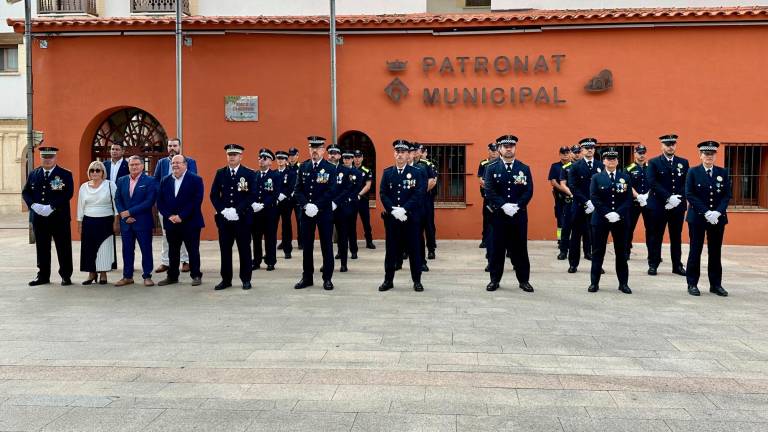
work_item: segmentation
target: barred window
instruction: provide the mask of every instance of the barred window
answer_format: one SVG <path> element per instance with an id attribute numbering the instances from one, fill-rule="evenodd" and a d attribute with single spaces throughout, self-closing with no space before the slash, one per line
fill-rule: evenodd
<path id="1" fill-rule="evenodd" d="M 428 151 L 428 159 L 434 163 L 438 173 L 436 189 L 436 203 L 444 207 L 463 207 L 466 203 L 466 144 L 444 143 L 419 143 L 424 145 Z"/>
<path id="2" fill-rule="evenodd" d="M 744 209 L 763 209 L 768 208 L 768 143 L 723 143 L 724 150 L 724 159 L 723 164 L 728 171 L 731 180 L 733 196 L 730 205 L 735 208 Z"/>
<path id="3" fill-rule="evenodd" d="M 638 142 L 598 142 L 597 149 L 595 155 L 596 159 L 602 159 L 601 154 L 602 150 L 608 147 L 613 147 L 618 153 L 618 169 L 621 170 L 625 168 L 634 161 L 634 148 L 641 143 Z"/>
<path id="4" fill-rule="evenodd" d="M 0 46 L 0 72 L 18 72 L 18 46 Z"/>

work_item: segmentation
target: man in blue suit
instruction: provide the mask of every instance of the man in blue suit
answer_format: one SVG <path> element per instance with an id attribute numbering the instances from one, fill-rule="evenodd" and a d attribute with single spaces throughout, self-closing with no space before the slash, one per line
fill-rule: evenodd
<path id="1" fill-rule="evenodd" d="M 181 142 L 178 138 L 170 138 L 167 142 L 167 147 L 169 155 L 167 158 L 160 159 L 157 164 L 155 169 L 154 176 L 158 186 L 163 178 L 171 174 L 171 159 L 175 156 L 182 153 Z M 161 253 L 161 264 L 154 272 L 161 273 L 168 270 L 169 262 L 168 243 L 164 225 L 162 225 L 163 233 Z M 190 272 L 188 251 L 182 244 L 181 252 L 182 268 L 182 272 Z M 197 174 L 197 168 L 195 160 L 190 157 L 185 156 L 189 172 Z"/>
<path id="2" fill-rule="evenodd" d="M 128 163 L 124 158 L 124 149 L 122 143 L 112 143 L 110 149 L 110 159 L 103 162 L 105 166 L 107 179 L 115 182 L 122 177 L 129 174 Z"/>
<path id="3" fill-rule="evenodd" d="M 568 250 L 569 273 L 576 273 L 580 260 L 580 243 L 583 239 L 586 244 L 590 235 L 590 215 L 594 210 L 594 205 L 590 199 L 590 186 L 592 176 L 600 172 L 604 169 L 602 162 L 594 157 L 597 140 L 593 138 L 585 138 L 579 141 L 584 157 L 572 165 L 568 172 L 567 186 L 573 196 L 571 207 L 571 231 Z M 585 249 L 585 259 L 592 260 L 591 248 L 588 248 L 589 256 Z"/>
<path id="4" fill-rule="evenodd" d="M 155 285 L 151 278 L 153 262 L 152 247 L 152 231 L 154 227 L 154 218 L 152 212 L 152 208 L 156 201 L 158 185 L 154 178 L 143 173 L 144 163 L 140 156 L 135 155 L 128 159 L 129 175 L 118 179 L 115 200 L 116 209 L 119 212 L 122 242 L 122 251 L 124 267 L 122 279 L 116 282 L 115 286 L 122 286 L 134 283 L 133 276 L 135 244 L 138 241 L 142 256 L 142 275 L 145 287 Z"/>
<path id="5" fill-rule="evenodd" d="M 731 184 L 727 169 L 714 165 L 716 152 L 720 144 L 714 141 L 706 141 L 698 144 L 702 164 L 690 169 L 686 178 L 686 197 L 690 205 L 688 211 L 686 219 L 689 228 L 690 250 L 687 262 L 687 270 L 686 275 L 688 287 L 688 293 L 693 296 L 699 296 L 700 292 L 697 286 L 700 274 L 700 264 L 705 234 L 707 238 L 708 252 L 708 262 L 707 269 L 710 286 L 710 292 L 723 297 L 727 296 L 728 292 L 721 286 L 722 276 L 721 251 L 725 226 L 728 222 L 727 213 L 727 208 L 732 195 Z"/>
<path id="6" fill-rule="evenodd" d="M 187 164 L 183 155 L 175 155 L 171 161 L 172 175 L 165 177 L 160 184 L 158 199 L 158 211 L 164 215 L 163 224 L 165 226 L 169 245 L 169 266 L 167 278 L 157 284 L 161 286 L 178 283 L 180 256 L 180 250 L 183 242 L 189 254 L 190 275 L 192 279 L 192 285 L 197 286 L 201 284 L 200 257 L 200 234 L 204 224 L 201 208 L 204 194 L 204 187 L 203 180 L 197 175 L 188 171 Z"/>

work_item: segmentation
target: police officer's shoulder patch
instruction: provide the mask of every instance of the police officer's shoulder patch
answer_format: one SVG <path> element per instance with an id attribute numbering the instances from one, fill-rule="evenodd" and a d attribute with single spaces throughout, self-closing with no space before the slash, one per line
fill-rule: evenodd
<path id="1" fill-rule="evenodd" d="M 572 162 L 568 162 L 561 167 L 563 168 L 567 168 L 571 166 L 572 164 Z"/>
<path id="2" fill-rule="evenodd" d="M 489 163 L 489 162 L 486 158 L 484 161 L 483 159 L 480 163 L 481 166 L 483 166 Z"/>
<path id="3" fill-rule="evenodd" d="M 361 166 L 361 169 L 362 171 L 367 173 L 370 172 L 370 169 L 364 166 Z"/>
<path id="4" fill-rule="evenodd" d="M 637 165 L 634 163 L 631 164 L 626 167 L 627 172 L 628 171 L 632 171 L 630 170 L 634 169 Z"/>

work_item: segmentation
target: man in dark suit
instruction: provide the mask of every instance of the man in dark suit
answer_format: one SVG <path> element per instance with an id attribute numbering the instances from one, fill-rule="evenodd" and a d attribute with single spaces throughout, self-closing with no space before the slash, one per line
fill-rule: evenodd
<path id="1" fill-rule="evenodd" d="M 210 194 L 210 199 L 216 212 L 215 220 L 218 231 L 219 244 L 221 257 L 221 265 L 220 272 L 222 281 L 215 286 L 215 290 L 222 290 L 231 287 L 233 274 L 232 259 L 232 251 L 233 243 L 237 244 L 239 259 L 239 276 L 244 290 L 251 289 L 252 261 L 250 244 L 251 240 L 251 227 L 253 219 L 253 213 L 251 205 L 255 202 L 255 172 L 241 164 L 244 148 L 237 144 L 228 144 L 223 147 L 227 155 L 227 166 L 217 170 Z"/>
<path id="2" fill-rule="evenodd" d="M 729 294 L 722 286 L 722 276 L 721 249 L 725 226 L 728 222 L 727 213 L 727 208 L 732 195 L 731 184 L 727 169 L 715 165 L 715 158 L 719 143 L 714 141 L 706 141 L 698 144 L 702 164 L 690 169 L 686 178 L 686 195 L 689 205 L 686 219 L 689 227 L 690 249 L 688 258 L 686 275 L 688 287 L 688 293 L 693 296 L 699 296 L 700 292 L 697 286 L 700 275 L 700 264 L 705 234 L 707 239 L 708 255 L 708 262 L 707 269 L 710 288 L 710 292 L 723 297 Z"/>
<path id="3" fill-rule="evenodd" d="M 648 163 L 646 157 L 647 148 L 643 145 L 638 145 L 634 151 L 634 162 L 626 167 L 626 172 L 630 175 L 634 200 L 631 212 L 627 242 L 626 256 L 628 261 L 630 258 L 634 231 L 642 214 L 645 230 L 646 246 L 648 251 L 650 251 L 653 240 L 652 220 L 653 216 L 651 210 L 648 206 L 648 201 L 650 188 L 648 183 L 647 176 Z"/>
<path id="4" fill-rule="evenodd" d="M 280 183 L 277 208 L 278 208 L 278 219 L 280 220 L 281 232 L 281 241 L 276 248 L 283 250 L 285 259 L 291 259 L 292 255 L 292 238 L 293 232 L 292 215 L 296 206 L 296 202 L 293 198 L 293 190 L 295 186 L 297 171 L 288 166 L 288 160 L 289 154 L 284 151 L 276 151 L 275 156 L 278 166 L 276 174 Z"/>
<path id="5" fill-rule="evenodd" d="M 277 209 L 278 197 L 281 192 L 281 180 L 275 171 L 271 170 L 271 165 L 274 159 L 274 154 L 271 150 L 264 148 L 259 151 L 259 170 L 255 173 L 254 196 L 255 202 L 251 205 L 254 213 L 254 217 L 251 227 L 251 231 L 253 239 L 253 258 L 252 269 L 259 269 L 262 261 L 267 265 L 266 271 L 274 271 L 276 262 L 277 226 L 278 213 Z M 262 252 L 262 238 L 264 242 L 264 248 Z"/>
<path id="6" fill-rule="evenodd" d="M 414 145 L 413 160 L 414 164 L 421 167 L 426 173 L 428 181 L 426 198 L 424 202 L 424 215 L 422 231 L 422 237 L 425 241 L 423 249 L 426 247 L 426 258 L 432 260 L 436 258 L 435 252 L 436 248 L 435 202 L 437 195 L 437 181 L 438 173 L 437 168 L 433 162 L 427 159 L 427 147 L 421 144 Z M 424 265 L 426 266 L 426 260 Z"/>
<path id="7" fill-rule="evenodd" d="M 558 248 L 561 244 L 561 236 L 563 221 L 564 208 L 566 204 L 567 192 L 567 188 L 563 188 L 560 184 L 559 179 L 562 173 L 563 167 L 571 162 L 571 149 L 567 146 L 562 146 L 559 150 L 559 161 L 552 164 L 549 171 L 548 180 L 552 188 L 552 192 L 554 200 L 554 213 L 556 220 L 556 234 Z"/>
<path id="8" fill-rule="evenodd" d="M 568 172 L 568 179 L 567 184 L 568 188 L 573 195 L 573 200 L 571 204 L 571 231 L 569 243 L 568 258 L 569 264 L 568 273 L 576 273 L 580 260 L 580 250 L 582 238 L 587 242 L 587 236 L 590 236 L 590 224 L 591 214 L 594 210 L 594 205 L 590 200 L 590 189 L 591 179 L 594 174 L 601 172 L 604 168 L 602 162 L 594 157 L 597 140 L 593 138 L 584 138 L 579 142 L 583 155 L 582 159 L 572 165 Z M 585 254 L 585 259 L 592 259 L 591 249 L 589 255 Z"/>
<path id="9" fill-rule="evenodd" d="M 200 233 L 204 225 L 204 221 L 201 210 L 204 193 L 204 186 L 202 178 L 195 174 L 188 171 L 184 155 L 175 155 L 171 162 L 172 174 L 163 178 L 160 187 L 157 205 L 160 213 L 164 215 L 163 223 L 166 228 L 169 246 L 169 266 L 167 278 L 157 284 L 161 286 L 178 283 L 180 259 L 180 250 L 183 242 L 189 255 L 190 274 L 193 286 L 201 285 L 200 256 Z"/>
<path id="10" fill-rule="evenodd" d="M 498 150 L 495 142 L 493 142 L 488 144 L 488 157 L 480 162 L 478 168 L 477 175 L 480 186 L 480 195 L 483 200 L 482 217 L 482 230 L 480 248 L 486 248 L 486 247 L 490 241 L 490 229 L 492 218 L 492 214 L 486 204 L 484 185 L 484 175 L 488 164 L 492 163 L 498 159 Z M 486 258 L 489 258 L 489 253 L 486 251 Z"/>
<path id="11" fill-rule="evenodd" d="M 135 283 L 133 277 L 135 245 L 137 241 L 142 254 L 142 275 L 145 287 L 155 285 L 151 278 L 153 263 L 152 240 L 152 231 L 154 227 L 154 217 L 152 211 L 157 197 L 158 185 L 154 178 L 144 174 L 144 162 L 140 156 L 135 155 L 128 159 L 129 175 L 118 179 L 115 197 L 115 205 L 120 217 L 123 262 L 124 266 L 122 279 L 115 283 L 115 286 L 123 286 Z"/>
<path id="12" fill-rule="evenodd" d="M 296 222 L 297 244 L 297 249 L 302 249 L 301 222 L 301 215 L 303 212 L 299 203 L 293 197 L 294 205 L 294 210 Z M 288 149 L 288 169 L 293 170 L 294 175 L 298 176 L 299 165 L 299 151 L 295 146 Z M 294 186 L 295 188 L 295 181 Z"/>
<path id="13" fill-rule="evenodd" d="M 343 162 L 337 165 L 337 188 L 346 191 L 339 196 L 338 206 L 334 213 L 334 223 L 337 233 L 338 256 L 340 260 L 340 272 L 347 272 L 348 252 L 351 252 L 351 259 L 358 259 L 357 252 L 355 217 L 357 209 L 358 194 L 362 186 L 360 171 L 353 166 L 353 152 L 343 150 L 341 155 Z"/>
<path id="14" fill-rule="evenodd" d="M 495 140 L 500 154 L 500 160 L 486 168 L 484 183 L 485 196 L 493 214 L 492 225 L 492 245 L 490 267 L 490 281 L 486 288 L 487 292 L 498 290 L 503 275 L 506 252 L 509 251 L 520 289 L 526 292 L 534 292 L 533 288 L 529 282 L 530 272 L 530 263 L 527 247 L 528 220 L 527 207 L 533 195 L 533 179 L 530 169 L 527 165 L 516 159 L 516 145 L 519 139 L 512 135 L 504 135 Z"/>
<path id="15" fill-rule="evenodd" d="M 570 147 L 571 161 L 567 163 L 563 166 L 558 179 L 560 189 L 565 195 L 562 221 L 561 240 L 559 243 L 559 252 L 557 256 L 557 260 L 566 260 L 568 256 L 569 245 L 571 236 L 571 228 L 573 220 L 573 194 L 567 186 L 568 175 L 573 166 L 583 157 L 581 147 L 578 143 Z M 590 236 L 583 236 L 583 249 L 586 254 L 591 252 L 591 247 Z"/>
<path id="16" fill-rule="evenodd" d="M 129 174 L 128 165 L 127 160 L 124 159 L 124 149 L 122 143 L 112 143 L 110 147 L 110 159 L 103 162 L 105 166 L 107 179 L 116 182 L 118 178 L 122 177 Z"/>
<path id="17" fill-rule="evenodd" d="M 587 292 L 598 292 L 607 243 L 609 233 L 612 237 L 615 253 L 615 263 L 617 276 L 619 283 L 618 289 L 625 294 L 631 294 L 631 290 L 628 284 L 628 270 L 626 255 L 628 223 L 632 201 L 632 191 L 631 180 L 628 174 L 618 171 L 618 152 L 612 148 L 607 148 L 602 151 L 603 170 L 592 177 L 590 187 L 590 200 L 594 206 L 594 211 L 591 216 L 591 225 L 593 233 L 593 254 L 591 266 L 591 282 Z"/>
<path id="18" fill-rule="evenodd" d="M 294 196 L 302 210 L 300 229 L 303 249 L 302 278 L 293 288 L 302 289 L 313 285 L 313 275 L 314 271 L 313 252 L 315 234 L 316 228 L 319 233 L 323 264 L 322 268 L 323 286 L 324 290 L 334 290 L 332 279 L 334 267 L 333 241 L 332 237 L 333 227 L 333 211 L 337 205 L 334 201 L 338 200 L 336 188 L 336 168 L 329 162 L 323 159 L 325 138 L 311 135 L 308 139 L 311 158 L 301 164 L 299 168 L 297 180 L 294 192 Z"/>
<path id="19" fill-rule="evenodd" d="M 363 165 L 364 156 L 362 151 L 358 149 L 354 151 L 354 165 L 356 169 L 360 171 L 362 178 L 362 187 L 358 194 L 357 210 L 362 224 L 367 249 L 377 249 L 372 238 L 372 231 L 370 221 L 370 210 L 369 193 L 371 189 L 375 187 L 375 174 L 373 170 Z M 357 239 L 351 239 L 356 243 Z"/>
<path id="20" fill-rule="evenodd" d="M 421 207 L 426 195 L 427 181 L 425 173 L 420 169 L 407 163 L 410 147 L 408 141 L 400 139 L 393 142 L 395 165 L 385 168 L 380 181 L 380 196 L 384 209 L 382 216 L 385 226 L 385 274 L 384 281 L 377 290 L 386 291 L 394 288 L 393 281 L 395 272 L 402 258 L 403 244 L 408 254 L 414 291 L 420 292 L 424 290 L 421 279 L 423 260 L 423 250 L 420 246 L 419 238 L 422 225 L 421 219 L 423 214 Z"/>
<path id="21" fill-rule="evenodd" d="M 181 141 L 177 138 L 170 138 L 167 142 L 168 157 L 158 160 L 154 173 L 154 177 L 158 185 L 159 185 L 164 177 L 171 174 L 171 160 L 175 155 L 182 154 Z M 168 244 L 164 226 L 161 224 L 163 232 L 161 251 L 161 265 L 155 269 L 155 273 L 161 273 L 167 271 L 169 263 Z M 188 251 L 182 244 L 181 252 L 182 268 L 182 272 L 186 272 L 190 271 Z M 185 156 L 189 172 L 197 174 L 197 168 L 195 160 L 190 157 Z"/>
<path id="22" fill-rule="evenodd" d="M 22 191 L 22 197 L 29 209 L 35 239 L 38 273 L 35 279 L 29 282 L 30 287 L 50 283 L 51 261 L 51 239 L 55 243 L 60 274 L 63 286 L 71 285 L 71 277 L 73 270 L 72 257 L 70 201 L 74 193 L 74 185 L 71 172 L 57 165 L 57 147 L 39 147 L 41 166 L 31 172 Z"/>
<path id="23" fill-rule="evenodd" d="M 653 215 L 653 230 L 652 243 L 649 253 L 649 275 L 656 275 L 658 266 L 661 261 L 661 254 L 662 244 L 665 228 L 669 227 L 670 246 L 672 266 L 672 272 L 685 277 L 686 272 L 681 260 L 681 237 L 686 206 L 685 185 L 689 164 L 687 160 L 675 155 L 677 135 L 665 135 L 659 138 L 662 144 L 662 154 L 650 160 L 647 172 L 647 178 L 650 189 L 650 197 L 647 201 Z"/>

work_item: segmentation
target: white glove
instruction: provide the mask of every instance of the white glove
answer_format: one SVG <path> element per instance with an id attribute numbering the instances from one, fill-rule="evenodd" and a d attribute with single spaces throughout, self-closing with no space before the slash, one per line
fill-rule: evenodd
<path id="1" fill-rule="evenodd" d="M 336 203 L 332 201 L 332 211 L 335 211 L 338 207 Z"/>
<path id="2" fill-rule="evenodd" d="M 234 208 L 225 208 L 225 209 L 221 211 L 222 216 L 223 216 L 229 221 L 235 221 L 239 220 L 239 215 L 237 214 L 237 210 Z"/>
<path id="3" fill-rule="evenodd" d="M 620 215 L 616 212 L 610 212 L 606 214 L 605 217 L 610 223 L 614 223 L 620 220 Z"/>
<path id="4" fill-rule="evenodd" d="M 678 206 L 681 202 L 681 196 L 679 195 L 671 195 L 667 202 L 667 203 L 672 206 L 669 208 L 674 208 Z M 666 205 L 665 208 L 667 208 Z"/>
<path id="5" fill-rule="evenodd" d="M 405 216 L 406 212 L 404 208 L 396 206 L 392 208 L 391 213 L 393 217 L 399 220 L 404 221 L 403 216 Z"/>
<path id="6" fill-rule="evenodd" d="M 638 194 L 637 199 L 638 202 L 641 207 L 645 207 L 647 204 L 648 196 L 647 192 L 646 194 Z"/>
<path id="7" fill-rule="evenodd" d="M 257 213 L 265 208 L 263 203 L 254 202 L 251 206 L 254 212 L 255 213 Z"/>
<path id="8" fill-rule="evenodd" d="M 721 213 L 717 211 L 710 211 L 712 210 L 705 212 L 705 217 L 709 223 L 714 225 L 718 224 Z"/>
<path id="9" fill-rule="evenodd" d="M 41 215 L 41 211 L 44 206 L 41 204 L 37 203 L 33 203 L 30 208 L 31 208 L 31 210 L 40 215 Z"/>
<path id="10" fill-rule="evenodd" d="M 590 214 L 596 209 L 590 199 L 584 204 L 586 205 L 585 212 L 586 214 Z"/>
<path id="11" fill-rule="evenodd" d="M 518 205 L 513 203 L 505 203 L 501 208 L 504 212 L 506 214 L 511 217 L 515 215 L 519 209 Z"/>
<path id="12" fill-rule="evenodd" d="M 305 213 L 307 216 L 312 217 L 316 216 L 319 210 L 317 206 L 316 205 L 312 203 L 308 203 L 305 207 Z"/>
<path id="13" fill-rule="evenodd" d="M 280 202 L 287 198 L 286 194 L 280 193 L 278 197 L 278 201 Z"/>

